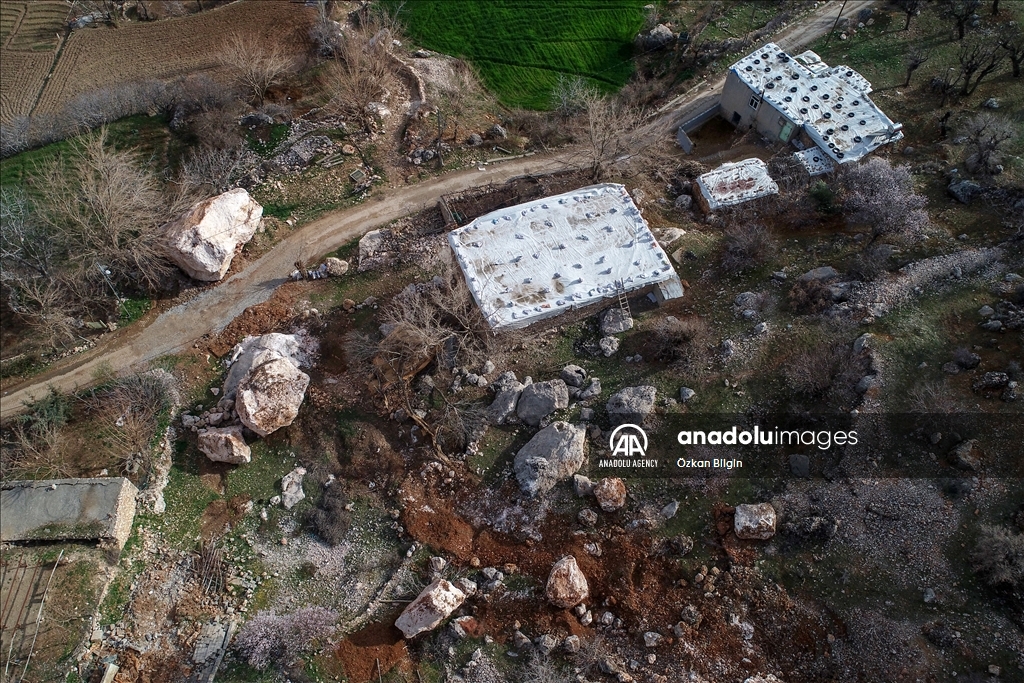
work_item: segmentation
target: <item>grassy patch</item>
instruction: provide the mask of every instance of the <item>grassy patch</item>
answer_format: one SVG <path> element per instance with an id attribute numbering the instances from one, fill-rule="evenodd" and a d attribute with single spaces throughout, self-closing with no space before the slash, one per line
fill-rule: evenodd
<path id="1" fill-rule="evenodd" d="M 384 3 L 401 9 L 400 18 L 415 41 L 428 48 L 468 59 L 477 67 L 486 86 L 506 105 L 545 110 L 550 104 L 550 94 L 560 76 L 580 75 L 593 85 L 605 91 L 618 90 L 633 74 L 633 39 L 642 27 L 644 0 L 607 0 L 597 4 L 580 0 L 564 0 L 556 3 L 533 0 L 464 0 L 460 2 L 442 2 Z"/>
<path id="2" fill-rule="evenodd" d="M 127 298 L 122 303 L 119 324 L 123 326 L 132 323 L 145 315 L 150 310 L 153 302 L 147 298 L 136 299 L 132 298 Z"/>

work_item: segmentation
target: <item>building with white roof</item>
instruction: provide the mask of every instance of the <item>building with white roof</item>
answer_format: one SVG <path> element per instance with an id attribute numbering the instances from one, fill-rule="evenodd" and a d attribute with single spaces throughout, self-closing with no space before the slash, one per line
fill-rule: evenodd
<path id="1" fill-rule="evenodd" d="M 699 192 L 694 193 L 694 198 L 705 213 L 762 197 L 779 193 L 779 187 L 769 174 L 766 164 L 759 158 L 750 158 L 738 162 L 726 163 L 713 170 L 698 177 L 696 183 Z"/>
<path id="2" fill-rule="evenodd" d="M 774 43 L 769 43 L 734 63 L 728 73 L 720 104 L 721 114 L 739 128 L 755 127 L 762 135 L 792 143 L 803 151 L 816 146 L 824 155 L 815 160 L 815 153 L 796 156 L 813 175 L 831 170 L 832 165 L 858 161 L 879 147 L 903 138 L 902 125 L 889 119 L 870 98 L 871 84 L 855 70 L 846 66 L 829 67 L 811 50 L 792 58 Z"/>
<path id="3" fill-rule="evenodd" d="M 490 326 L 496 330 L 520 328 L 569 310 L 579 309 L 628 292 L 651 287 L 659 302 L 684 295 L 680 279 L 624 186 L 617 184 L 600 184 L 491 212 L 448 234 L 448 240 L 474 298 Z"/>

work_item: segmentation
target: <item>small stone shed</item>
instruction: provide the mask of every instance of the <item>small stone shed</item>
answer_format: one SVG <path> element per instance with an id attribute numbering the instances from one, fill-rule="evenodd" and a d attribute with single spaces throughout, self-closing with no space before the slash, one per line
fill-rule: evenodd
<path id="1" fill-rule="evenodd" d="M 698 191 L 694 192 L 694 198 L 702 210 L 707 213 L 762 197 L 779 193 L 779 187 L 769 175 L 766 164 L 758 158 L 750 158 L 738 162 L 726 163 L 715 169 L 698 177 L 696 187 Z"/>

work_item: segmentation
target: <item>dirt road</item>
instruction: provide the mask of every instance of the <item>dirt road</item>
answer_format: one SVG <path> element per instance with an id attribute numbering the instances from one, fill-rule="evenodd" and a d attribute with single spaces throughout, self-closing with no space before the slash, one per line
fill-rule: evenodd
<path id="1" fill-rule="evenodd" d="M 100 373 L 124 371 L 162 356 L 179 352 L 201 336 L 218 332 L 250 306 L 266 301 L 292 270 L 295 260 L 312 253 L 322 254 L 337 248 L 378 226 L 434 205 L 441 194 L 459 191 L 493 182 L 497 183 L 526 174 L 545 174 L 564 168 L 568 154 L 532 156 L 460 171 L 414 185 L 384 191 L 357 206 L 329 214 L 305 226 L 285 239 L 267 254 L 224 282 L 189 301 L 165 312 L 144 327 L 136 325 L 110 336 L 96 347 L 57 365 L 25 384 L 7 390 L 0 399 L 0 419 L 22 411 L 25 402 L 41 397 L 51 385 L 63 391 L 71 391 L 91 384 Z M 775 40 L 783 47 L 792 50 L 807 44 L 830 30 L 843 3 L 834 0 L 778 34 Z M 714 82 L 690 91 L 665 107 L 658 125 L 667 132 L 674 131 L 679 122 L 720 93 L 725 79 L 723 75 Z M 848 0 L 843 16 L 853 16 L 861 9 L 873 4 L 877 0 Z"/>

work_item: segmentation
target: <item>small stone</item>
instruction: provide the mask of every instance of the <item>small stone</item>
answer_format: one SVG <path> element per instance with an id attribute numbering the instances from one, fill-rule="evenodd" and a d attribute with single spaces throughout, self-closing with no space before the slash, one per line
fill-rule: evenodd
<path id="1" fill-rule="evenodd" d="M 643 634 L 644 643 L 645 647 L 651 648 L 656 647 L 662 642 L 663 638 L 659 633 L 648 631 Z"/>
<path id="2" fill-rule="evenodd" d="M 600 350 L 605 357 L 610 357 L 618 351 L 620 345 L 620 341 L 618 338 L 610 336 L 605 336 L 600 339 L 598 343 Z"/>
<path id="3" fill-rule="evenodd" d="M 686 403 L 693 399 L 697 393 L 693 389 L 686 387 L 680 388 L 680 402 Z"/>
<path id="4" fill-rule="evenodd" d="M 603 478 L 594 488 L 594 494 L 602 510 L 606 512 L 613 512 L 618 510 L 625 506 L 627 493 L 625 484 L 622 479 L 616 477 L 614 478 Z"/>

